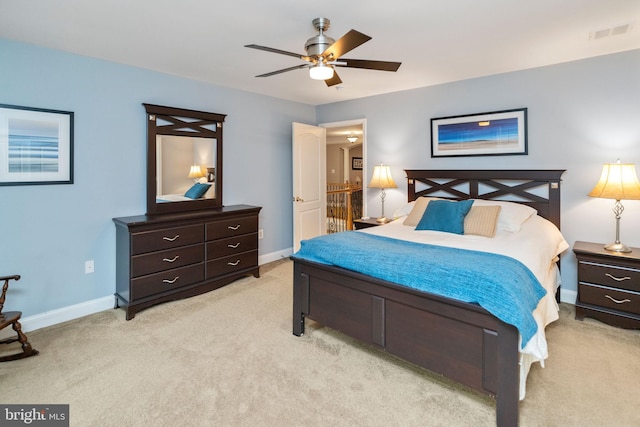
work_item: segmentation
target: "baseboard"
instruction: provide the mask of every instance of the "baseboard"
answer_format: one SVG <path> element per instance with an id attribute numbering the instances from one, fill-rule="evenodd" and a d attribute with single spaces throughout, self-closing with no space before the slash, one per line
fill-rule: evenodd
<path id="1" fill-rule="evenodd" d="M 21 322 L 23 331 L 27 332 L 75 319 L 109 309 L 113 309 L 114 305 L 114 296 L 110 295 L 97 299 L 35 315 L 21 318 Z M 259 265 L 265 264 L 289 257 L 293 252 L 291 247 L 287 249 L 259 256 Z M 561 302 L 575 304 L 577 296 L 577 292 L 572 290 L 561 289 Z M 0 334 L 0 339 L 2 339 L 4 334 Z"/>
<path id="2" fill-rule="evenodd" d="M 569 303 L 567 304 L 575 305 L 575 303 L 577 299 L 577 291 L 571 290 L 567 290 L 563 288 L 561 288 L 560 297 L 560 301 L 564 303 Z"/>
<path id="3" fill-rule="evenodd" d="M 50 311 L 27 317 L 22 317 L 20 321 L 23 331 L 31 331 L 82 317 L 109 309 L 113 309 L 114 305 L 114 296 L 111 295 Z"/>
<path id="4" fill-rule="evenodd" d="M 109 309 L 113 309 L 114 305 L 114 296 L 110 295 L 93 300 L 27 317 L 22 317 L 20 321 L 23 331 L 27 332 L 75 319 Z M 265 264 L 289 257 L 292 253 L 292 247 L 287 249 L 259 256 L 259 265 Z M 8 335 L 12 335 L 14 331 L 10 331 Z M 0 339 L 2 339 L 4 334 L 0 334 Z"/>
<path id="5" fill-rule="evenodd" d="M 261 265 L 280 260 L 280 259 L 287 258 L 292 255 L 293 251 L 292 248 L 287 248 L 287 249 L 259 256 L 259 265 Z"/>

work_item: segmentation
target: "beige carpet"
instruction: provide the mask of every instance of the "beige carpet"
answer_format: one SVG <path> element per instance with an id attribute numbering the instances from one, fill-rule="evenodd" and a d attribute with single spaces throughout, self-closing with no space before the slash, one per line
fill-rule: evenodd
<path id="1" fill-rule="evenodd" d="M 124 321 L 124 310 L 111 310 L 29 333 L 30 342 L 42 353 L 34 358 L 0 364 L 0 403 L 42 404 L 69 403 L 71 426 L 490 426 L 495 424 L 495 401 L 354 342 L 344 336 L 308 321 L 306 336 L 294 337 L 291 331 L 291 300 L 292 262 L 284 260 L 261 267 L 261 279 L 249 277 L 207 294 L 161 305 L 140 312 L 132 321 Z M 520 404 L 520 426 L 640 426 L 640 332 L 614 328 L 592 320 L 574 321 L 572 306 L 562 305 L 562 318 L 547 329 L 551 355 L 544 370 L 535 364 L 529 376 L 527 398 Z"/>

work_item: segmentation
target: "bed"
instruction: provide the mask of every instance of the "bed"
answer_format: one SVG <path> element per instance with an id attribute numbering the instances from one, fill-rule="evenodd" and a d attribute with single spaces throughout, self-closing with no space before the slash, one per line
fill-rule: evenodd
<path id="1" fill-rule="evenodd" d="M 405 286 L 342 267 L 301 257 L 299 252 L 291 256 L 294 263 L 293 303 L 293 335 L 303 335 L 307 318 L 483 393 L 495 397 L 497 426 L 513 426 L 518 424 L 518 407 L 520 398 L 524 396 L 524 384 L 531 362 L 545 359 L 546 346 L 537 357 L 526 353 L 520 329 L 498 318 L 480 305 Z M 472 199 L 501 200 L 535 209 L 538 217 L 560 229 L 560 183 L 563 170 L 407 170 L 408 202 L 415 204 L 426 197 L 441 198 L 457 201 Z M 549 260 L 549 271 L 556 271 L 551 284 L 545 283 L 546 295 L 538 306 L 548 308 L 543 321 L 536 318 L 538 329 L 534 338 L 545 346 L 544 326 L 557 317 L 557 300 L 559 293 L 559 277 L 556 258 Z M 394 227 L 400 218 L 389 225 L 349 233 L 381 233 Z M 557 253 L 564 251 L 568 246 L 560 234 Z"/>

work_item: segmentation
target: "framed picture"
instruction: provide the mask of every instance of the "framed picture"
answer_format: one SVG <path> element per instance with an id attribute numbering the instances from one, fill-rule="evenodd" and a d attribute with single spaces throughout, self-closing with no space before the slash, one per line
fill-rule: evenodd
<path id="1" fill-rule="evenodd" d="M 0 185 L 73 184 L 73 121 L 74 113 L 70 112 L 33 108 L 0 104 Z"/>
<path id="2" fill-rule="evenodd" d="M 528 150 L 527 141 L 527 108 L 458 116 L 435 118 L 431 118 L 431 157 L 474 156 L 503 155 L 526 155 Z"/>
<path id="3" fill-rule="evenodd" d="M 355 170 L 362 170 L 363 168 L 363 161 L 362 157 L 352 157 L 352 169 Z"/>

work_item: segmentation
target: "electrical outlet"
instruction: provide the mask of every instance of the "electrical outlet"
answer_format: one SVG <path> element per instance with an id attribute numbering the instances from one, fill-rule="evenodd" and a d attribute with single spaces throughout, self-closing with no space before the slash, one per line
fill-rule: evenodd
<path id="1" fill-rule="evenodd" d="M 89 261 L 85 261 L 85 274 L 89 274 L 94 273 L 94 260 L 87 260 Z"/>
<path id="2" fill-rule="evenodd" d="M 264 233 L 263 229 L 259 229 L 258 233 L 258 237 L 259 239 L 263 239 L 264 237 Z"/>

